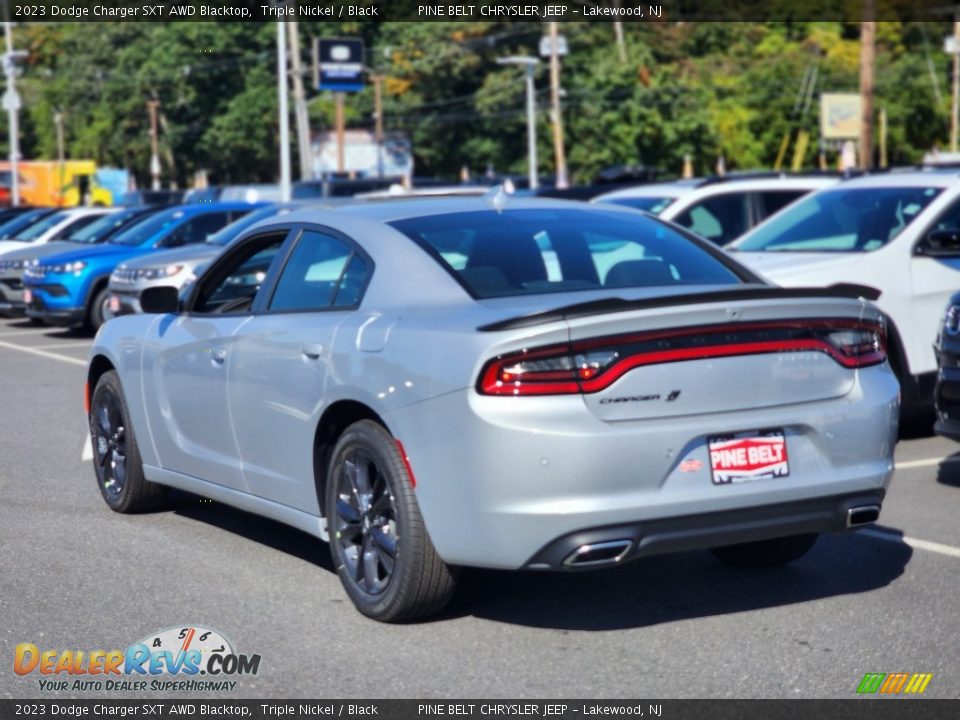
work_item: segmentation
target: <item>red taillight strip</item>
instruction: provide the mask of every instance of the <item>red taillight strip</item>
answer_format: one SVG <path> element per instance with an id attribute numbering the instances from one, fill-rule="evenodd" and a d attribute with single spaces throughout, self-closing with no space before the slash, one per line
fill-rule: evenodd
<path id="1" fill-rule="evenodd" d="M 416 488 L 416 481 L 410 462 L 403 445 L 399 439 L 397 439 L 396 444 L 408 476 L 408 479 L 412 488 Z"/>
<path id="2" fill-rule="evenodd" d="M 491 395 L 547 395 L 600 392 L 632 369 L 641 366 L 701 359 L 785 352 L 815 351 L 826 353 L 845 368 L 865 367 L 885 361 L 885 336 L 882 326 L 875 323 L 844 318 L 762 322 L 691 327 L 590 339 L 544 347 L 501 356 L 489 362 L 482 372 L 478 387 L 481 393 Z M 503 380 L 501 373 L 511 363 L 576 354 L 595 349 L 620 346 L 661 339 L 687 337 L 701 335 L 708 341 L 728 333 L 738 333 L 770 329 L 802 329 L 836 331 L 860 329 L 877 332 L 881 349 L 861 355 L 848 355 L 822 338 L 809 338 L 730 342 L 712 345 L 641 352 L 625 357 L 591 378 L 565 379 L 563 371 L 530 372 L 525 382 L 522 374 L 517 374 L 515 380 Z"/>

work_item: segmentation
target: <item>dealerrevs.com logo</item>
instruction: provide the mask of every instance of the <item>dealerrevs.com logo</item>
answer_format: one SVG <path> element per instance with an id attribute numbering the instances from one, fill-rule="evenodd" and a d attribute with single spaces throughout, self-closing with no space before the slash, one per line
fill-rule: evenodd
<path id="1" fill-rule="evenodd" d="M 148 690 L 173 691 L 227 691 L 235 689 L 238 683 L 231 677 L 258 674 L 261 658 L 259 654 L 238 654 L 231 643 L 219 632 L 199 626 L 187 625 L 170 628 L 150 635 L 122 650 L 42 649 L 34 643 L 25 642 L 17 645 L 14 654 L 14 672 L 21 676 L 39 675 L 38 682 L 40 691 L 104 691 L 131 692 Z"/>

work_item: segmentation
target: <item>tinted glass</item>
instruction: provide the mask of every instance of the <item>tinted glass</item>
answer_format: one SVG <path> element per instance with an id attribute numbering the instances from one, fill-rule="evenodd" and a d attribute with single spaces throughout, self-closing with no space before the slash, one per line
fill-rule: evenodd
<path id="1" fill-rule="evenodd" d="M 306 231 L 302 235 L 292 253 L 280 277 L 269 308 L 276 311 L 325 308 L 332 306 L 352 252 L 346 244 L 332 237 L 312 231 Z"/>
<path id="2" fill-rule="evenodd" d="M 158 212 L 146 221 L 135 225 L 111 237 L 109 243 L 131 246 L 141 246 L 158 234 L 176 226 L 187 216 L 183 208 L 173 208 Z"/>
<path id="3" fill-rule="evenodd" d="M 20 232 L 16 237 L 18 240 L 31 242 L 49 230 L 69 217 L 69 213 L 63 211 L 56 212 L 34 223 Z"/>
<path id="4" fill-rule="evenodd" d="M 883 187 L 879 188 L 852 188 L 827 190 L 807 196 L 762 225 L 736 245 L 736 250 L 751 251 L 769 251 L 864 252 L 880 248 L 898 235 L 940 194 L 941 189 L 932 187 Z"/>
<path id="5" fill-rule="evenodd" d="M 195 312 L 225 313 L 248 312 L 265 278 L 285 239 L 285 235 L 278 235 L 253 244 L 234 258 L 233 264 L 204 288 L 194 308 Z"/>
<path id="6" fill-rule="evenodd" d="M 657 216 L 673 203 L 677 199 L 674 197 L 665 197 L 625 197 L 606 200 L 603 202 L 629 207 L 634 209 L 646 211 Z"/>
<path id="7" fill-rule="evenodd" d="M 776 191 L 764 191 L 755 193 L 758 201 L 761 217 L 765 218 L 775 213 L 793 201 L 806 194 L 809 191 L 801 190 L 778 190 Z"/>
<path id="8" fill-rule="evenodd" d="M 176 247 L 203 242 L 213 233 L 222 228 L 229 222 L 229 216 L 227 212 L 209 212 L 195 215 L 181 224 L 175 231 L 165 236 L 160 242 L 161 247 Z"/>
<path id="9" fill-rule="evenodd" d="M 16 237 L 21 232 L 25 229 L 38 222 L 52 213 L 50 209 L 39 209 L 27 212 L 6 223 L 0 227 L 0 239 L 8 239 Z"/>
<path id="10" fill-rule="evenodd" d="M 103 217 L 99 215 L 88 215 L 76 218 L 65 227 L 61 229 L 50 238 L 50 240 L 62 240 L 68 238 L 72 232 L 78 231 L 88 226 Z"/>
<path id="11" fill-rule="evenodd" d="M 703 199 L 675 217 L 674 222 L 719 245 L 723 245 L 744 233 L 750 227 L 746 193 L 729 193 Z"/>
<path id="12" fill-rule="evenodd" d="M 93 222 L 81 228 L 71 227 L 68 234 L 64 239 L 74 242 L 90 244 L 100 242 L 126 226 L 130 226 L 149 217 L 149 213 L 144 213 L 143 209 L 138 208 L 118 212 L 95 218 Z"/>
<path id="13" fill-rule="evenodd" d="M 527 209 L 454 213 L 395 221 L 390 224 L 422 246 L 477 297 L 483 298 L 603 289 L 700 284 L 735 284 L 741 282 L 735 272 L 714 256 L 671 228 L 649 217 L 607 210 L 594 210 L 564 209 Z"/>
<path id="14" fill-rule="evenodd" d="M 241 218 L 227 225 L 217 232 L 208 237 L 207 242 L 220 246 L 225 246 L 234 240 L 245 230 L 261 220 L 290 212 L 291 208 L 272 206 L 252 211 Z"/>

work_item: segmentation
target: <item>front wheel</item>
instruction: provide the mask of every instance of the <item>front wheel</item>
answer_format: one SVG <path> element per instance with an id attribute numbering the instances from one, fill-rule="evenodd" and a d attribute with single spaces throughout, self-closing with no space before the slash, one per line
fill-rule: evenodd
<path id="1" fill-rule="evenodd" d="M 97 331 L 105 322 L 113 317 L 113 313 L 110 309 L 110 297 L 109 288 L 105 286 L 95 294 L 88 310 L 88 325 L 93 331 Z"/>
<path id="2" fill-rule="evenodd" d="M 96 478 L 102 497 L 112 510 L 122 513 L 133 513 L 153 509 L 161 504 L 164 496 L 164 487 L 145 480 L 138 448 L 130 422 L 130 417 L 118 376 L 115 371 L 108 371 L 97 381 L 91 400 L 89 420 Z"/>
<path id="3" fill-rule="evenodd" d="M 340 437 L 333 450 L 327 476 L 325 502 L 333 561 L 346 592 L 361 613 L 378 621 L 395 622 L 429 616 L 440 611 L 452 597 L 455 581 L 451 570 L 436 553 L 423 522 L 403 459 L 394 438 L 380 425 L 367 419 L 350 425 Z"/>
<path id="4" fill-rule="evenodd" d="M 799 559 L 809 551 L 817 540 L 818 534 L 813 533 L 778 538 L 762 541 L 712 548 L 711 553 L 725 563 L 739 567 L 758 568 L 778 567 Z"/>

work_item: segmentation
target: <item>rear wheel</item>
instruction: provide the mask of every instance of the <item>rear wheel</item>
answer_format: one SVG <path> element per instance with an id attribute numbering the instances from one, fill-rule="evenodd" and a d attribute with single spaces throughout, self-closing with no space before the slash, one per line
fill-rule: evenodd
<path id="1" fill-rule="evenodd" d="M 762 541 L 712 548 L 710 551 L 715 557 L 728 564 L 740 567 L 759 568 L 767 568 L 781 566 L 796 560 L 806 554 L 816 542 L 818 534 L 812 533 L 785 537 Z"/>
<path id="2" fill-rule="evenodd" d="M 105 501 L 112 510 L 122 513 L 133 513 L 154 509 L 160 505 L 164 497 L 164 487 L 144 479 L 141 460 L 129 418 L 129 414 L 118 377 L 115 371 L 109 371 L 99 379 L 93 393 L 89 418 L 91 440 L 93 447 L 94 467 L 98 486 Z"/>
<path id="3" fill-rule="evenodd" d="M 332 454 L 327 476 L 325 505 L 333 560 L 344 588 L 359 611 L 371 618 L 386 622 L 409 620 L 437 613 L 447 604 L 454 591 L 453 572 L 438 556 L 426 531 L 404 463 L 394 439 L 380 424 L 364 419 L 348 427 L 338 440 Z"/>

